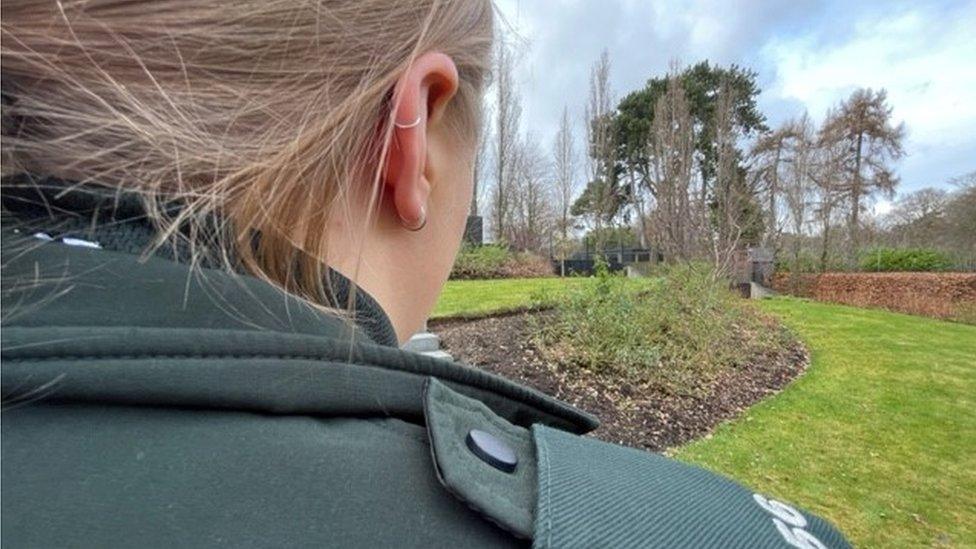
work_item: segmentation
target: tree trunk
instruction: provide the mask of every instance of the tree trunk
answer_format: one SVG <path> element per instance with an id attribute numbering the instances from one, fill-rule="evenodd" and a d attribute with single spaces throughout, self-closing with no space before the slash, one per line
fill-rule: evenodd
<path id="1" fill-rule="evenodd" d="M 855 162 L 851 195 L 850 240 L 849 267 L 855 267 L 859 244 L 859 214 L 861 191 L 861 169 L 862 155 L 863 133 L 859 133 L 856 141 Z"/>
<path id="2" fill-rule="evenodd" d="M 768 239 L 766 245 L 775 248 L 778 240 L 778 231 L 776 225 L 776 195 L 778 191 L 778 167 L 780 162 L 782 149 L 782 137 L 777 146 L 772 168 L 773 172 L 770 182 L 769 199 L 769 225 L 767 228 Z"/>
<path id="3" fill-rule="evenodd" d="M 635 212 L 638 217 L 639 235 L 639 245 L 642 249 L 647 247 L 646 234 L 646 226 L 642 200 L 638 198 L 637 187 L 638 187 L 633 169 L 631 167 L 630 174 L 631 195 L 634 203 Z"/>
<path id="4" fill-rule="evenodd" d="M 826 272 L 827 268 L 827 264 L 829 245 L 829 223 L 824 226 L 822 233 L 822 240 L 820 260 L 820 272 Z"/>

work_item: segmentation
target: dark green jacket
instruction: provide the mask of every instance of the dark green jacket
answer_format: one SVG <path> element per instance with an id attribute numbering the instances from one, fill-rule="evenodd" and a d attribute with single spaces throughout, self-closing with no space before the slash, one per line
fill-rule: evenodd
<path id="1" fill-rule="evenodd" d="M 176 257 L 140 257 L 136 253 L 147 229 L 116 211 L 93 230 L 62 212 L 12 203 L 6 199 L 3 236 L 2 423 L 2 546 L 7 547 L 161 547 L 206 546 L 251 547 L 488 547 L 532 544 L 539 547 L 818 547 L 845 547 L 842 536 L 823 520 L 758 495 L 722 477 L 650 453 L 606 444 L 580 435 L 596 427 L 596 419 L 548 396 L 479 370 L 402 351 L 390 345 L 388 320 L 366 296 L 358 326 L 312 309 L 254 278 L 208 269 L 191 270 Z M 514 452 L 518 464 L 511 473 L 472 450 L 468 436 L 473 429 L 489 433 Z M 98 241 L 101 250 L 65 243 L 63 235 Z M 50 218 L 59 230 L 35 236 Z"/>

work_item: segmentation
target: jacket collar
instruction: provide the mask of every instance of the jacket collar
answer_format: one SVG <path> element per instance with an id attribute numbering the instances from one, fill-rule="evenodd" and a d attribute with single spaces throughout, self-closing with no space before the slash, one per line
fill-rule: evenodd
<path id="1" fill-rule="evenodd" d="M 257 413 L 354 417 L 393 417 L 423 422 L 422 389 L 431 377 L 440 380 L 459 393 L 480 401 L 506 420 L 524 427 L 542 423 L 581 434 L 599 425 L 595 418 L 547 395 L 485 371 L 378 344 L 363 336 L 362 326 L 311 306 L 255 278 L 207 268 L 193 268 L 171 260 L 38 240 L 16 227 L 3 227 L 3 321 L 0 377 L 6 406 L 42 398 L 49 402 L 114 404 L 253 411 Z"/>
<path id="2" fill-rule="evenodd" d="M 248 410 L 263 413 L 299 413 L 315 415 L 395 416 L 422 422 L 422 389 L 430 378 L 436 378 L 456 391 L 481 402 L 511 423 L 526 427 L 538 422 L 581 434 L 597 427 L 597 419 L 563 402 L 483 370 L 407 352 L 385 344 L 382 335 L 359 315 L 353 323 L 332 313 L 317 309 L 251 276 L 203 267 L 191 268 L 176 257 L 138 256 L 151 234 L 145 222 L 138 223 L 138 211 L 117 206 L 100 210 L 114 220 L 91 225 L 92 215 L 77 215 L 77 203 L 25 201 L 5 185 L 3 199 L 6 212 L 3 222 L 3 387 L 28 390 L 25 399 L 37 399 L 40 390 L 45 400 Z M 41 241 L 31 234 L 45 228 L 100 243 L 101 250 Z M 5 391 L 5 404 L 16 404 L 19 396 Z M 383 314 L 377 304 L 357 301 L 361 305 Z"/>
<path id="3" fill-rule="evenodd" d="M 137 195 L 89 185 L 78 185 L 50 178 L 38 180 L 22 175 L 4 181 L 2 198 L 4 209 L 15 217 L 14 223 L 30 234 L 38 233 L 54 240 L 75 239 L 96 244 L 103 250 L 141 255 L 152 245 L 155 234 Z M 364 334 L 377 344 L 394 347 L 398 346 L 397 336 L 388 316 L 376 300 L 346 277 L 337 271 L 329 269 L 330 306 L 349 315 Z M 156 255 L 182 263 L 189 263 L 189 250 L 178 243 L 172 246 L 163 246 L 154 251 Z M 204 257 L 203 266 L 216 266 L 216 261 L 208 261 Z M 166 207 L 173 211 L 179 208 L 179 204 L 172 203 Z"/>

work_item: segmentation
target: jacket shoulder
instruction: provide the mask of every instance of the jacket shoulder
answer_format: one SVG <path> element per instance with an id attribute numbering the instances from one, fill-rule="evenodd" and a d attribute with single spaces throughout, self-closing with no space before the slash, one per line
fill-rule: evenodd
<path id="1" fill-rule="evenodd" d="M 532 428 L 539 462 L 539 495 L 535 539 L 538 547 L 597 546 L 633 547 L 642 546 L 692 547 L 793 547 L 807 549 L 849 546 L 841 534 L 823 519 L 752 491 L 720 475 L 655 454 L 609 444 L 539 425 Z"/>
<path id="2" fill-rule="evenodd" d="M 396 419 L 317 418 L 291 415 L 277 416 L 232 411 L 87 404 L 38 404 L 7 410 L 2 425 L 4 495 L 2 499 L 3 545 L 30 547 L 72 545 L 115 547 L 138 545 L 184 547 L 212 546 L 475 547 L 519 547 L 520 540 L 487 521 L 441 487 L 430 464 L 430 451 L 424 427 Z M 138 532 L 138 540 L 125 535 Z"/>
<path id="3" fill-rule="evenodd" d="M 428 386 L 426 415 L 438 474 L 442 481 L 469 504 L 514 531 L 531 535 L 535 547 L 700 547 L 801 548 L 849 547 L 842 535 L 826 520 L 754 492 L 722 476 L 656 454 L 610 444 L 537 423 L 525 430 L 493 416 L 485 405 L 451 391 L 434 380 Z M 500 470 L 459 441 L 474 429 L 484 429 L 512 450 L 519 463 L 513 471 Z"/>

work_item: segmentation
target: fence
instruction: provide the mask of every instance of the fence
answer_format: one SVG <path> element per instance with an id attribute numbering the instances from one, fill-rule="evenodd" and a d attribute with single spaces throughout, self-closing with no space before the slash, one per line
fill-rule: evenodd
<path id="1" fill-rule="evenodd" d="M 645 262 L 658 263 L 663 261 L 663 254 L 651 248 L 621 248 L 607 248 L 600 250 L 595 250 L 585 249 L 571 255 L 569 259 L 576 260 L 594 260 L 598 257 L 609 263 L 613 261 L 622 264 Z"/>
<path id="2" fill-rule="evenodd" d="M 589 276 L 594 274 L 596 260 L 601 258 L 611 272 L 620 272 L 628 265 L 637 263 L 656 264 L 663 261 L 663 255 L 655 250 L 648 248 L 620 248 L 614 249 L 592 250 L 586 249 L 578 252 L 564 260 L 552 258 L 552 262 L 555 273 L 562 276 L 580 275 Z"/>
<path id="3" fill-rule="evenodd" d="M 554 259 L 552 262 L 554 273 L 561 276 L 591 276 L 595 274 L 595 269 L 596 261 L 593 259 L 570 259 L 562 260 Z M 605 261 L 609 271 L 614 272 L 622 271 L 626 265 L 617 261 Z"/>

